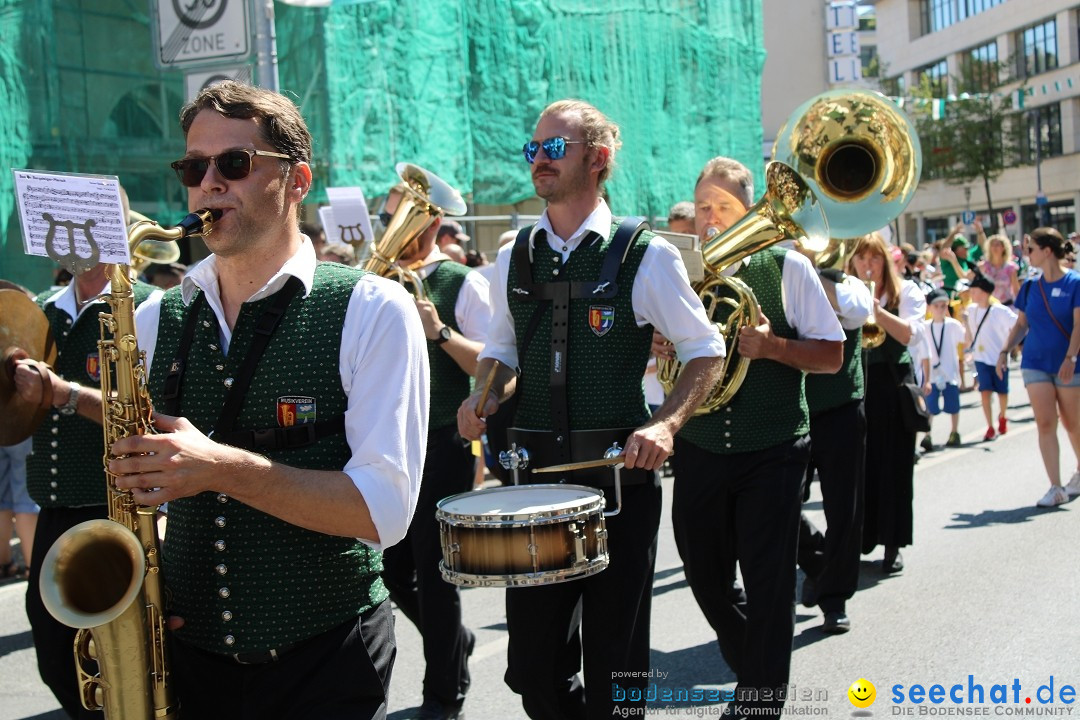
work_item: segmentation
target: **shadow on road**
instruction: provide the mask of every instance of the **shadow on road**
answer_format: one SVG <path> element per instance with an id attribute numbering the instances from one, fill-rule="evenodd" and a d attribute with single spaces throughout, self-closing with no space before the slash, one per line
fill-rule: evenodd
<path id="1" fill-rule="evenodd" d="M 33 641 L 31 631 L 28 630 L 23 632 L 12 635 L 0 637 L 0 657 L 10 654 L 17 651 L 27 649 L 33 647 Z"/>
<path id="2" fill-rule="evenodd" d="M 692 688 L 698 686 L 708 686 L 721 685 L 736 682 L 736 677 L 723 660 L 716 642 L 712 641 L 703 644 L 670 652 L 657 651 L 654 647 L 651 651 L 651 666 L 659 671 L 668 673 L 667 678 L 655 678 L 656 685 L 668 688 Z M 716 701 L 702 703 L 685 703 L 688 707 L 695 704 L 714 705 Z"/>
<path id="3" fill-rule="evenodd" d="M 1064 505 L 1053 508 L 1042 508 L 1032 505 L 1013 509 L 985 510 L 978 513 L 955 513 L 950 524 L 943 527 L 947 529 L 966 529 L 1029 522 L 1032 517 L 1064 509 Z"/>

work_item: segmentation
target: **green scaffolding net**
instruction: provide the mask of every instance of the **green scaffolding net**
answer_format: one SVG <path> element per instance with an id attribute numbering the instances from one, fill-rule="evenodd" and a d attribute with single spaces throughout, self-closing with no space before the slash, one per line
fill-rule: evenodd
<path id="1" fill-rule="evenodd" d="M 476 209 L 519 202 L 534 195 L 520 150 L 544 106 L 559 98 L 576 97 L 592 102 L 621 126 L 623 146 L 608 188 L 615 212 L 664 217 L 672 203 L 690 198 L 694 179 L 707 158 L 722 154 L 739 159 L 761 177 L 760 77 L 764 57 L 760 0 L 439 0 L 374 0 L 370 3 L 321 9 L 275 5 L 280 88 L 301 105 L 315 138 L 313 202 L 325 202 L 325 186 L 360 185 L 371 199 L 395 184 L 394 164 L 405 160 L 426 167 L 460 188 Z M 153 61 L 151 0 L 0 0 L 0 217 L 0 277 L 14 278 L 36 290 L 49 285 L 53 263 L 24 256 L 9 167 L 119 176 L 135 209 L 168 224 L 186 210 L 186 195 L 167 166 L 185 151 L 176 116 L 185 99 L 184 73 L 158 70 Z"/>

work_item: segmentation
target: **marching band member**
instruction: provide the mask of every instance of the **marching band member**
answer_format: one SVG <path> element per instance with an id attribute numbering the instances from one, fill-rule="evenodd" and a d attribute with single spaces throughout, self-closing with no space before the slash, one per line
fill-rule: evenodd
<path id="1" fill-rule="evenodd" d="M 649 624 L 661 499 L 656 471 L 672 451 L 673 437 L 715 382 L 723 343 L 689 284 L 678 251 L 650 232 L 620 234 L 601 195 L 619 147 L 618 127 L 593 106 L 575 99 L 552 103 L 543 112 L 525 151 L 535 190 L 549 204 L 537 224 L 499 252 L 492 294 L 493 317 L 476 377 L 485 378 L 496 359 L 502 364 L 481 414 L 490 416 L 511 393 L 517 401 L 515 428 L 535 440 L 530 465 L 561 464 L 566 460 L 544 461 L 579 453 L 603 436 L 600 446 L 615 439 L 625 445 L 621 514 L 607 519 L 610 565 L 602 572 L 573 582 L 507 589 L 508 661 L 506 683 L 521 696 L 526 713 L 533 719 L 567 720 L 608 718 L 624 709 L 644 715 L 644 702 L 629 700 L 619 692 L 644 687 L 649 666 Z M 686 368 L 676 387 L 650 420 L 640 382 L 649 356 L 653 324 L 672 339 Z M 486 427 L 476 414 L 480 393 L 474 393 L 458 409 L 460 435 L 476 440 Z M 571 473 L 571 482 L 602 485 L 610 497 L 612 471 L 607 468 L 595 474 Z M 627 237 L 628 251 L 608 253 Z M 578 294 L 573 289 L 585 285 L 596 291 Z M 578 674 L 584 654 L 584 688 Z"/>
<path id="2" fill-rule="evenodd" d="M 798 252 L 775 246 L 754 254 L 734 267 L 734 275 L 751 286 L 763 313 L 759 326 L 742 328 L 739 339 L 738 353 L 752 360 L 740 390 L 723 410 L 691 418 L 676 438 L 672 463 L 675 477 L 672 513 L 675 536 L 687 579 L 707 620 L 716 632 L 722 654 L 738 679 L 735 702 L 728 706 L 735 717 L 780 713 L 789 673 L 794 622 L 793 603 L 801 494 L 809 453 L 809 423 L 804 391 L 804 372 L 836 372 L 842 365 L 844 333 L 810 262 Z M 695 185 L 695 227 L 703 239 L 711 226 L 723 231 L 740 218 L 753 200 L 752 175 L 742 164 L 720 156 L 707 162 Z M 735 565 L 739 563 L 745 587 L 745 603 L 735 584 Z"/>
<path id="3" fill-rule="evenodd" d="M 875 283 L 875 320 L 887 335 L 883 345 L 869 351 L 865 370 L 867 434 L 866 467 L 874 470 L 866 474 L 862 553 L 869 553 L 880 543 L 886 547 L 881 569 L 888 574 L 904 569 L 899 549 L 912 543 L 912 511 L 915 432 L 904 425 L 900 404 L 900 382 L 912 382 L 911 359 L 907 347 L 916 336 L 913 331 L 914 323 L 922 320 L 926 311 L 925 297 L 913 281 L 902 281 L 889 257 L 886 243 L 877 233 L 857 239 L 847 266 L 847 272 Z"/>

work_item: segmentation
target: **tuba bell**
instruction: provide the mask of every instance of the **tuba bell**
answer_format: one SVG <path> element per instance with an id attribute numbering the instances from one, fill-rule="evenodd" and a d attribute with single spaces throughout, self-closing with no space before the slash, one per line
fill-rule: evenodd
<path id="1" fill-rule="evenodd" d="M 879 93 L 857 90 L 832 90 L 811 98 L 794 111 L 779 133 L 773 149 L 773 158 L 789 164 L 804 177 L 821 203 L 834 239 L 816 261 L 817 267 L 835 267 L 844 261 L 844 241 L 835 239 L 860 236 L 883 228 L 901 214 L 912 198 L 921 176 L 921 148 L 917 132 L 910 120 L 897 105 Z M 869 349 L 879 347 L 885 340 L 885 333 L 871 315 L 863 326 L 862 348 Z"/>
<path id="2" fill-rule="evenodd" d="M 722 306 L 732 310 L 724 321 L 715 321 L 727 345 L 727 354 L 722 363 L 722 377 L 695 411 L 695 415 L 712 413 L 729 403 L 740 387 L 748 369 L 749 360 L 737 354 L 739 334 L 742 327 L 757 325 L 760 321 L 758 302 L 751 289 L 739 278 L 722 275 L 724 270 L 747 257 L 784 240 L 801 239 L 812 247 L 825 248 L 829 234 L 829 226 L 813 191 L 791 167 L 781 162 L 771 162 L 766 169 L 766 191 L 761 200 L 748 210 L 742 218 L 724 232 L 711 234 L 704 239 L 702 250 L 706 279 L 694 286 L 711 320 Z M 669 394 L 673 389 L 682 367 L 677 359 L 661 358 L 657 362 L 657 379 Z"/>
<path id="3" fill-rule="evenodd" d="M 391 189 L 389 195 L 398 194 L 399 201 L 380 240 L 371 244 L 369 257 L 363 268 L 384 277 L 391 277 L 410 287 L 417 299 L 424 299 L 423 285 L 416 273 L 397 264 L 398 257 L 413 242 L 439 217 L 444 215 L 459 216 L 465 214 L 467 207 L 460 193 L 436 175 L 416 165 L 398 162 L 395 169 L 402 182 Z"/>

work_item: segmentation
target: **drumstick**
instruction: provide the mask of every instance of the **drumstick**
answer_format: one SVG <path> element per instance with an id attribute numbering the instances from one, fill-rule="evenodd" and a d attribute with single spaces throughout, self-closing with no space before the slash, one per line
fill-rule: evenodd
<path id="1" fill-rule="evenodd" d="M 592 460 L 556 465 L 533 469 L 532 473 L 545 473 L 566 472 L 584 469 L 588 469 L 616 465 L 625 462 L 626 454 L 620 454 L 609 458 L 603 458 Z"/>
<path id="2" fill-rule="evenodd" d="M 475 411 L 477 418 L 483 418 L 482 412 L 488 395 L 490 392 L 495 379 L 499 363 L 497 360 L 495 360 L 489 373 L 486 378 L 484 386 L 478 400 Z"/>

